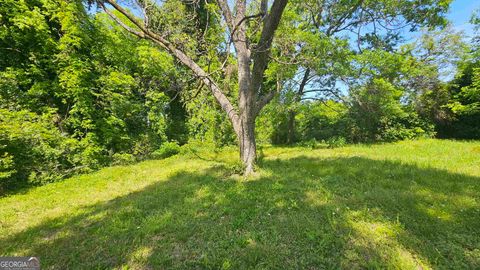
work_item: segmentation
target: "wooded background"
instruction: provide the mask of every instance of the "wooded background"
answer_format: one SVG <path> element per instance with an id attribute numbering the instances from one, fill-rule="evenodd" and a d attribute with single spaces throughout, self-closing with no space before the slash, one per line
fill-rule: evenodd
<path id="1" fill-rule="evenodd" d="M 414 1 L 323 0 L 319 1 L 236 1 L 232 7 L 225 1 L 210 2 L 199 0 L 129 1 L 1 0 L 0 11 L 0 187 L 9 189 L 55 181 L 70 175 L 89 171 L 113 164 L 122 164 L 150 158 L 162 158 L 181 151 L 182 145 L 200 142 L 216 147 L 239 144 L 243 154 L 242 142 L 248 137 L 252 144 L 290 144 L 315 145 L 322 142 L 331 146 L 353 143 L 385 142 L 422 137 L 480 139 L 480 18 L 473 12 L 471 21 L 476 30 L 473 37 L 457 32 L 445 18 L 450 2 L 444 0 Z M 410 32 L 420 33 L 416 39 L 408 38 Z"/>

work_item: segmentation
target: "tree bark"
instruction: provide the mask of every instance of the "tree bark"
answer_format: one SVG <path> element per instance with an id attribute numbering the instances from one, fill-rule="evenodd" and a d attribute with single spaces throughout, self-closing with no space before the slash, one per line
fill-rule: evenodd
<path id="1" fill-rule="evenodd" d="M 240 125 L 240 131 L 238 135 L 239 143 L 240 157 L 245 167 L 245 171 L 244 172 L 247 176 L 254 172 L 254 167 L 256 159 L 256 151 L 255 128 L 255 117 L 247 116 L 241 118 Z"/>

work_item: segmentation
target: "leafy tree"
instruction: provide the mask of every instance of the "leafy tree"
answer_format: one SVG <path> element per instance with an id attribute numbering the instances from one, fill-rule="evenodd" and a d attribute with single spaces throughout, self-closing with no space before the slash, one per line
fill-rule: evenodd
<path id="1" fill-rule="evenodd" d="M 270 6 L 267 0 L 248 2 L 242 0 L 236 1 L 232 12 L 227 1 L 219 0 L 216 6 L 205 4 L 207 17 L 214 18 L 209 26 L 199 29 L 203 12 L 197 13 L 188 11 L 189 4 L 171 0 L 159 5 L 154 1 L 137 1 L 138 13 L 142 14 L 140 18 L 131 13 L 123 6 L 112 0 L 96 1 L 116 21 L 126 29 L 139 37 L 151 40 L 165 49 L 182 64 L 187 67 L 206 85 L 229 118 L 239 141 L 241 158 L 246 168 L 246 174 L 252 172 L 256 154 L 255 131 L 255 119 L 260 111 L 274 96 L 277 88 L 272 86 L 272 81 L 283 81 L 288 78 L 277 75 L 275 79 L 267 76 L 274 73 L 267 70 L 271 48 L 273 57 L 281 61 L 291 62 L 296 59 L 303 59 L 303 53 L 313 55 L 326 42 L 310 41 L 313 36 L 309 33 L 317 33 L 322 37 L 332 37 L 334 33 L 353 28 L 369 25 L 376 27 L 377 18 L 385 18 L 386 22 L 395 24 L 398 20 L 404 20 L 405 24 L 413 28 L 419 25 L 437 25 L 444 22 L 442 15 L 447 11 L 449 1 L 356 1 L 346 2 L 342 1 L 312 2 L 292 2 L 285 14 L 289 26 L 282 29 L 280 20 L 287 4 L 287 0 L 275 0 Z M 225 63 L 229 62 L 230 56 L 237 67 L 237 83 L 238 98 L 236 105 L 222 87 L 222 78 L 213 74 L 218 73 L 225 75 Z M 377 34 L 371 35 L 365 34 L 360 41 L 370 44 L 376 44 L 381 40 Z M 120 12 L 122 16 L 115 15 L 108 6 Z M 280 35 L 274 40 L 274 34 L 278 27 Z M 234 44 L 235 54 L 231 54 L 230 44 Z M 395 39 L 395 36 L 387 32 L 389 39 Z M 176 12 L 171 12 L 171 6 L 176 6 Z M 291 32 L 295 38 L 286 38 Z M 332 50 L 326 49 L 326 56 Z M 322 57 L 317 57 L 318 61 L 322 61 Z M 195 51 L 194 47 L 203 48 Z M 223 14 L 222 19 L 217 13 Z M 317 72 L 321 75 L 326 73 Z"/>
<path id="2" fill-rule="evenodd" d="M 476 139 L 480 138 L 480 62 L 475 61 L 464 63 L 450 88 L 450 96 L 452 97 L 445 106 L 453 113 L 453 119 L 448 123 L 448 127 L 444 135 L 460 138 L 469 139 Z"/>
<path id="3" fill-rule="evenodd" d="M 408 139 L 424 135 L 431 134 L 432 128 L 426 123 L 422 123 L 417 114 L 401 103 L 401 98 L 404 92 L 383 78 L 375 78 L 366 85 L 358 89 L 354 89 L 352 93 L 352 103 L 349 112 L 349 118 L 354 121 L 350 125 L 350 132 L 351 140 L 356 141 L 365 141 L 369 142 L 376 141 L 393 141 L 403 139 Z"/>
<path id="4" fill-rule="evenodd" d="M 478 11 L 472 15 L 471 22 L 474 26 L 474 35 L 472 39 L 470 51 L 459 63 L 459 70 L 450 87 L 450 91 L 452 98 L 446 106 L 452 111 L 454 118 L 450 124 L 450 131 L 449 135 L 461 138 L 476 139 L 480 139 L 480 18 Z"/>
<path id="5" fill-rule="evenodd" d="M 448 8 L 449 1 L 429 1 L 415 4 L 418 9 L 412 9 L 412 3 L 399 1 L 347 1 L 348 3 L 340 1 L 294 1 L 287 11 L 298 15 L 286 16 L 284 20 L 289 20 L 284 28 L 280 27 L 278 35 L 286 35 L 290 38 L 281 39 L 276 45 L 278 49 L 273 51 L 281 62 L 290 65 L 290 69 L 294 69 L 293 76 L 283 78 L 287 82 L 282 89 L 285 95 L 294 97 L 289 99 L 281 99 L 289 102 L 288 132 L 284 132 L 287 136 L 286 141 L 294 143 L 296 109 L 300 106 L 294 104 L 309 100 L 321 100 L 332 99 L 338 101 L 343 101 L 346 87 L 344 80 L 348 77 L 356 77 L 351 73 L 356 67 L 351 65 L 350 60 L 354 54 L 361 54 L 364 50 L 377 49 L 391 52 L 395 50 L 398 43 L 402 41 L 401 34 L 403 29 L 414 31 L 419 27 L 433 27 L 445 25 L 446 21 L 442 16 Z M 291 25 L 299 25 L 298 29 L 289 27 Z M 412 10 L 421 11 L 416 13 Z"/>
<path id="6" fill-rule="evenodd" d="M 3 186 L 12 188 L 27 183 L 37 183 L 53 181 L 70 174 L 100 167 L 120 159 L 131 160 L 146 158 L 163 143 L 169 140 L 186 141 L 185 111 L 182 103 L 174 99 L 182 83 L 170 55 L 159 50 L 146 41 L 133 38 L 104 14 L 88 15 L 82 1 L 45 0 L 33 1 L 15 1 L 5 0 L 0 7 L 0 107 L 1 113 L 0 124 L 2 131 L 0 135 L 0 169 Z M 16 123 L 23 120 L 23 125 Z"/>
<path id="7" fill-rule="evenodd" d="M 415 57 L 416 67 L 411 69 L 415 74 L 410 81 L 410 99 L 414 105 L 417 112 L 423 117 L 427 118 L 435 124 L 435 128 L 439 137 L 470 138 L 477 138 L 479 122 L 478 114 L 475 109 L 478 98 L 475 93 L 477 88 L 475 70 L 478 66 L 478 51 L 474 37 L 471 44 L 467 44 L 462 35 L 448 27 L 444 30 L 424 33 L 418 42 L 409 45 L 408 51 Z M 457 74 L 452 79 L 452 73 L 457 68 Z M 447 79 L 451 82 L 446 83 Z"/>

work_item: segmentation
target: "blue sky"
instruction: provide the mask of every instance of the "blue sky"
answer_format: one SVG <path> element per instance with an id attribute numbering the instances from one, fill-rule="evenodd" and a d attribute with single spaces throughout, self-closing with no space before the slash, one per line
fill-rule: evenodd
<path id="1" fill-rule="evenodd" d="M 476 0 L 454 0 L 451 5 L 449 13 L 447 17 L 451 21 L 453 25 L 456 30 L 462 30 L 468 35 L 472 35 L 473 28 L 469 21 L 473 11 L 480 8 L 480 1 Z"/>

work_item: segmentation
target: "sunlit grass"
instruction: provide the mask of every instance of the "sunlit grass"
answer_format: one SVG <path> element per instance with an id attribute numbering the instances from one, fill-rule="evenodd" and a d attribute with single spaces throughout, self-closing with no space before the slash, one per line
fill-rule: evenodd
<path id="1" fill-rule="evenodd" d="M 480 143 L 436 140 L 419 140 L 380 145 L 364 145 L 330 149 L 262 147 L 263 154 L 257 175 L 247 180 L 235 173 L 236 154 L 233 148 L 222 151 L 201 151 L 160 161 L 148 161 L 133 165 L 107 168 L 95 173 L 76 177 L 0 199 L 0 256 L 37 255 L 46 269 L 105 269 L 170 269 L 201 268 L 224 269 L 334 269 L 395 268 L 399 269 L 438 268 L 480 268 Z"/>

